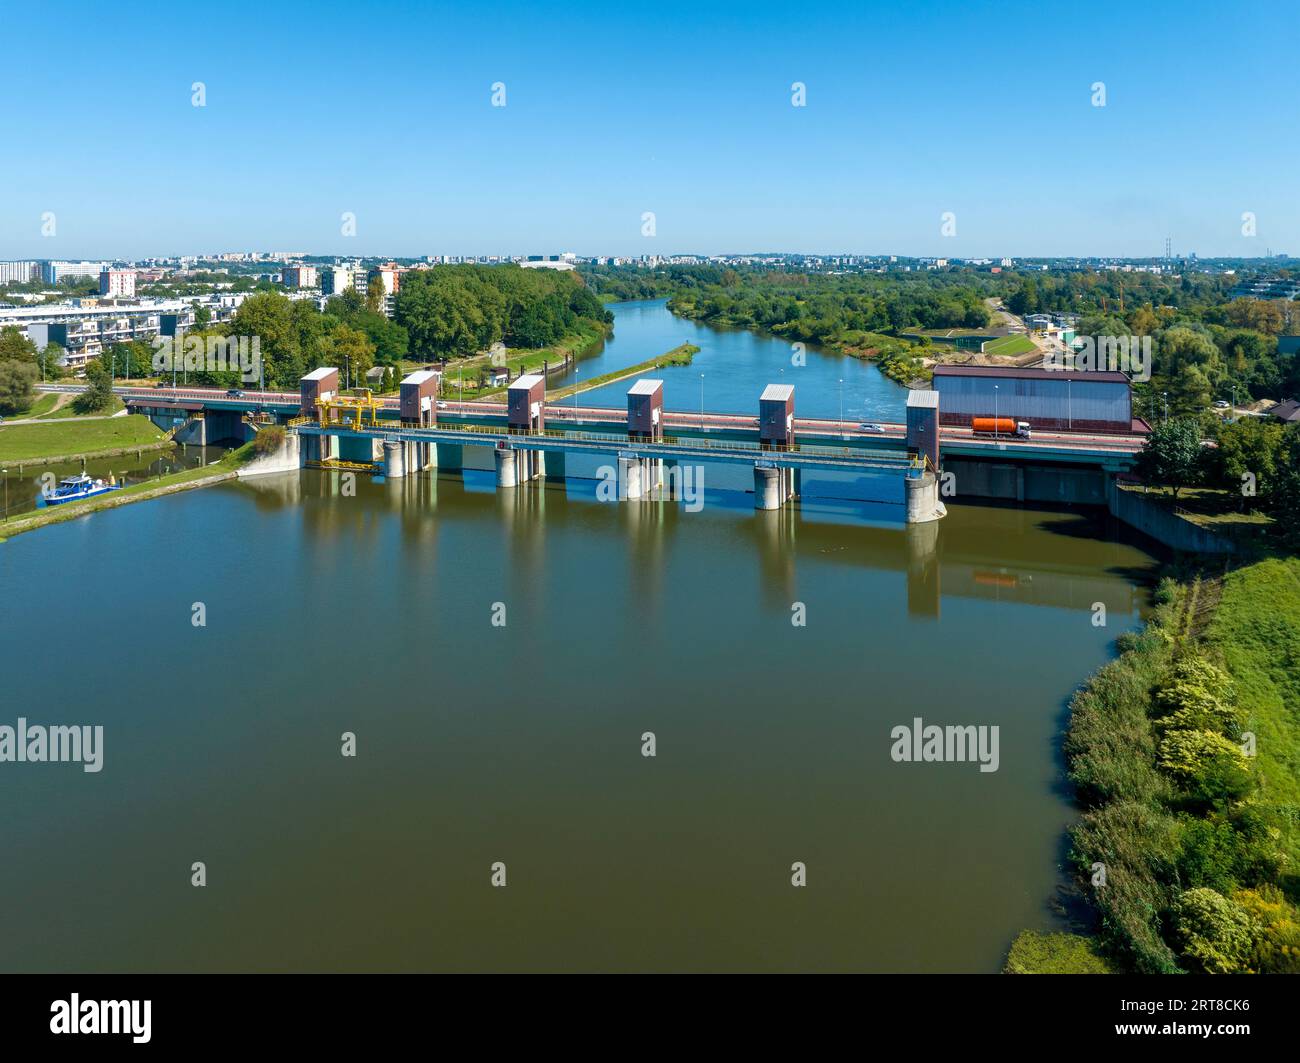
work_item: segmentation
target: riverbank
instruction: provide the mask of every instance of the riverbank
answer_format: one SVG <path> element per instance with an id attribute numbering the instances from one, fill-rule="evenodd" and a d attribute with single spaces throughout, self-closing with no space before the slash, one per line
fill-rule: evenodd
<path id="1" fill-rule="evenodd" d="M 548 400 L 558 403 L 569 397 L 640 375 L 647 372 L 672 366 L 689 366 L 701 348 L 693 344 L 685 343 L 662 354 L 635 365 L 608 372 L 599 376 L 559 389 L 548 396 Z"/>
<path id="2" fill-rule="evenodd" d="M 208 466 L 165 475 L 154 480 L 128 487 L 81 502 L 73 502 L 54 507 L 48 507 L 0 521 L 0 543 L 13 536 L 52 524 L 74 519 L 99 511 L 210 485 L 235 478 L 240 468 L 256 456 L 254 445 L 250 442 Z"/>
<path id="3" fill-rule="evenodd" d="M 25 424 L 20 422 L 0 426 L 0 463 L 30 465 L 50 464 L 84 458 L 107 457 L 170 446 L 172 441 L 147 418 L 139 415 L 81 420 L 71 418 L 50 423 Z"/>
<path id="4" fill-rule="evenodd" d="M 1071 859 L 1081 892 L 1098 921 L 1096 944 L 1117 968 L 1142 973 L 1300 973 L 1300 825 L 1300 573 L 1300 557 L 1272 557 L 1240 568 L 1189 572 L 1182 582 L 1162 581 L 1154 614 L 1141 634 L 1120 638 L 1121 656 L 1097 672 L 1073 700 L 1064 750 L 1082 817 L 1070 831 Z M 1015 955 L 1066 961 L 1043 969 L 1068 970 L 1079 946 L 1033 949 L 1022 934 Z"/>
<path id="5" fill-rule="evenodd" d="M 448 364 L 442 386 L 446 395 L 465 393 L 466 398 L 481 399 L 503 395 L 506 389 L 502 387 L 479 386 L 482 377 L 489 369 L 508 368 L 512 380 L 525 373 L 557 372 L 568 368 L 579 358 L 604 342 L 612 332 L 612 326 L 594 325 L 582 328 L 547 347 L 536 349 L 512 349 L 507 351 L 504 360 L 493 363 L 491 355 L 483 354 Z"/>

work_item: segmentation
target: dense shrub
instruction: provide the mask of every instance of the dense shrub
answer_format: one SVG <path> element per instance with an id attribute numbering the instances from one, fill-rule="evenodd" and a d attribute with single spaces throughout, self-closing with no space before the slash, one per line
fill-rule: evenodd
<path id="1" fill-rule="evenodd" d="M 1201 887 L 1185 891 L 1179 899 L 1175 919 L 1175 933 L 1190 969 L 1203 973 L 1245 973 L 1250 970 L 1249 962 L 1255 939 L 1251 917 L 1241 905 L 1208 888 Z"/>

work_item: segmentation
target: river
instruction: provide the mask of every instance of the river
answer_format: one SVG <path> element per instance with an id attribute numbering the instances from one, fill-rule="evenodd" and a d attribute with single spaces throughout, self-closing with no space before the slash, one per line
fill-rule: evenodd
<path id="1" fill-rule="evenodd" d="M 942 523 L 911 529 L 797 508 L 757 514 L 743 492 L 711 490 L 697 513 L 677 504 L 596 502 L 590 482 L 496 493 L 447 473 L 345 487 L 338 474 L 310 471 L 187 492 L 40 529 L 0 544 L 0 621 L 6 662 L 1 723 L 103 725 L 103 770 L 89 774 L 73 764 L 1 764 L 0 967 L 13 970 L 746 970 L 995 971 L 1018 930 L 1060 928 L 1051 908 L 1071 807 L 1062 791 L 1058 742 L 1069 694 L 1142 619 L 1152 561 L 1102 514 L 955 504 Z M 744 333 L 716 333 L 641 303 L 618 314 L 616 337 L 599 356 L 632 364 L 681 342 L 707 340 L 697 362 L 722 377 L 710 408 L 749 408 L 770 372 L 769 340 L 750 336 L 755 366 L 743 368 Z M 891 731 L 914 720 L 1000 729 L 997 771 L 969 763 L 895 763 Z M 800 410 L 824 414 L 842 373 L 884 418 L 902 394 L 868 365 L 819 353 L 799 392 Z M 341 756 L 345 732 L 356 735 L 356 757 Z M 205 864 L 206 886 L 191 886 L 194 862 Z M 500 862 L 507 886 L 490 884 Z"/>

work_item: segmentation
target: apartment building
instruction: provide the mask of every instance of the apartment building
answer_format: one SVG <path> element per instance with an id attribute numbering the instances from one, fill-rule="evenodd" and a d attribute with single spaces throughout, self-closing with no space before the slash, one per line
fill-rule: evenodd
<path id="1" fill-rule="evenodd" d="M 136 289 L 136 272 L 131 270 L 107 269 L 100 272 L 99 277 L 99 290 L 101 297 L 111 297 L 134 298 Z"/>

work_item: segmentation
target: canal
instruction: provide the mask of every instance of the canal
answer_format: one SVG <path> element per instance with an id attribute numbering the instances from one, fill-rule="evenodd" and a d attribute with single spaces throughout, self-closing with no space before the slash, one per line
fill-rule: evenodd
<path id="1" fill-rule="evenodd" d="M 1071 808 L 1062 790 L 1058 741 L 1070 692 L 1112 654 L 1114 638 L 1141 623 L 1153 560 L 1101 514 L 958 505 L 942 523 L 911 529 L 859 519 L 850 508 L 756 513 L 743 492 L 709 489 L 701 506 L 599 503 L 591 481 L 495 493 L 447 474 L 386 482 L 310 471 L 196 490 L 45 528 L 0 544 L 0 622 L 6 663 L 2 723 L 103 725 L 103 770 L 90 774 L 71 764 L 1 764 L 0 965 L 13 970 L 740 970 L 995 971 L 1018 930 L 1061 928 L 1052 908 Z M 997 771 L 969 763 L 895 763 L 891 730 L 923 722 L 999 728 Z M 818 413 L 829 380 L 854 372 L 860 394 L 900 403 L 871 367 L 843 358 L 800 391 L 801 409 Z M 626 365 L 697 336 L 728 352 L 744 333 L 709 334 L 670 317 Z M 740 409 L 770 376 L 765 362 L 729 381 Z M 356 735 L 356 757 L 340 756 L 344 733 Z M 205 864 L 207 886 L 191 886 L 193 863 Z M 505 864 L 506 888 L 490 885 L 495 863 Z M 805 865 L 807 886 L 791 886 L 793 864 Z M 632 346 L 621 309 L 616 342 Z"/>

